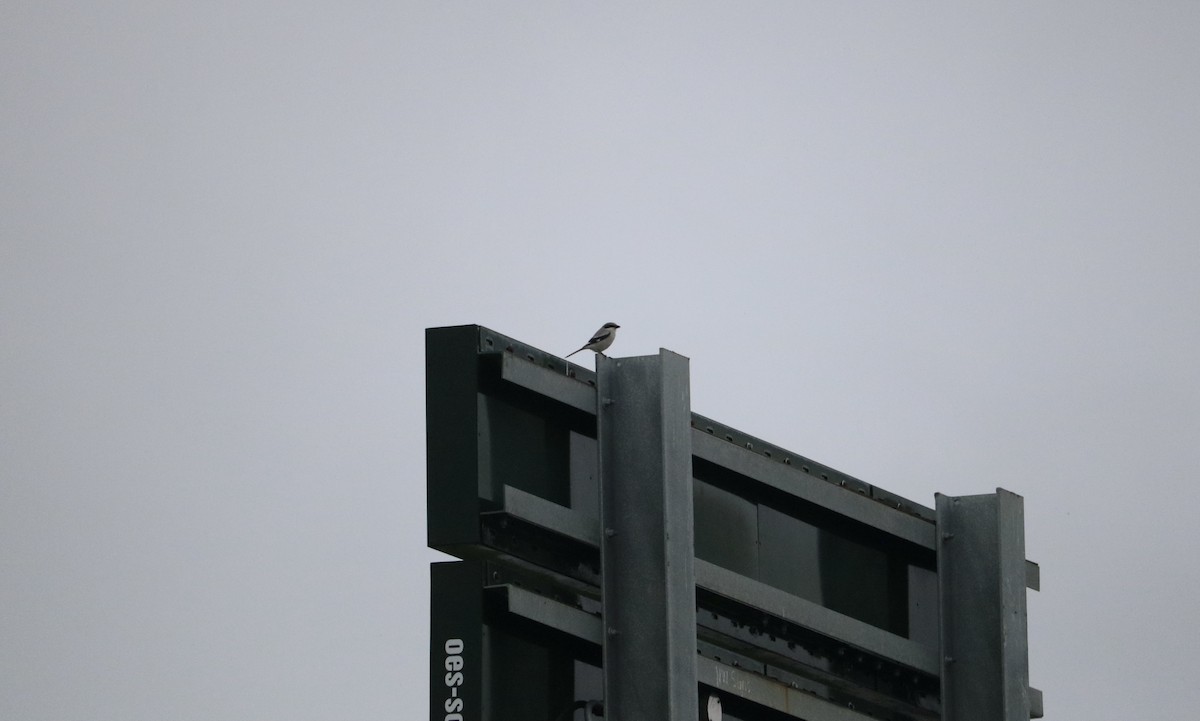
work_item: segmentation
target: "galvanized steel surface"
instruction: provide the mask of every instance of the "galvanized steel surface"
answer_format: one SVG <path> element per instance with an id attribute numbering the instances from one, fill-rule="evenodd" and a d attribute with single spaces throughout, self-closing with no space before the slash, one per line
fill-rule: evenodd
<path id="1" fill-rule="evenodd" d="M 693 566 L 694 541 L 690 430 L 690 396 L 687 358 L 662 350 L 658 356 L 613 359 L 597 356 L 598 379 L 601 510 L 601 546 L 606 718 L 615 721 L 693 721 L 697 718 L 695 578 Z"/>

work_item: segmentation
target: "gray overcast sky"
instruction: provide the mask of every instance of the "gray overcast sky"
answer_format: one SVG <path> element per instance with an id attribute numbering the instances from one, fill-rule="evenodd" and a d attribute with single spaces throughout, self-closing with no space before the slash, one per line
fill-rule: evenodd
<path id="1" fill-rule="evenodd" d="M 420 719 L 426 714 L 427 563 L 441 556 L 424 548 L 423 327 L 476 322 L 562 355 L 608 319 L 623 325 L 614 355 L 644 355 L 665 347 L 691 357 L 694 410 L 916 500 L 1007 488 L 1026 497 L 1027 553 L 1043 565 L 1043 592 L 1030 594 L 1032 684 L 1045 690 L 1047 719 L 1187 718 L 1200 705 L 1196 485 L 1200 475 L 1200 4 L 1193 2 L 735 3 L 159 2 L 77 3 L 7 0 L 0 16 L 0 719 L 30 721 Z"/>

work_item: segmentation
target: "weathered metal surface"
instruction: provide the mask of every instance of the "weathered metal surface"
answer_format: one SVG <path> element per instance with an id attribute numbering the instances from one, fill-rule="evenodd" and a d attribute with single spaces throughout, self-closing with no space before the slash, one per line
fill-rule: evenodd
<path id="1" fill-rule="evenodd" d="M 941 613 L 942 699 L 943 721 L 1025 721 L 1032 716 L 1028 680 L 1028 654 L 1023 513 L 1023 498 L 1000 488 L 995 494 L 954 497 L 937 494 L 938 570 Z"/>
<path id="2" fill-rule="evenodd" d="M 873 721 L 875 717 L 858 712 L 848 706 L 835 704 L 775 680 L 723 664 L 707 658 L 697 658 L 698 680 L 725 695 L 738 697 L 789 716 L 807 721 Z"/>
<path id="3" fill-rule="evenodd" d="M 697 560 L 695 564 L 697 583 L 700 587 L 775 617 L 787 620 L 905 667 L 928 674 L 938 674 L 939 664 L 934 651 L 908 639 L 888 632 L 869 624 L 830 610 L 818 604 L 779 590 L 706 562 Z"/>
<path id="4" fill-rule="evenodd" d="M 597 356 L 599 417 L 602 595 L 605 635 L 603 656 L 606 718 L 612 721 L 694 721 L 698 714 L 696 687 L 696 631 L 689 374 L 687 358 L 662 350 L 659 355 L 616 359 Z"/>
<path id="5" fill-rule="evenodd" d="M 724 686 L 726 718 L 755 718 L 754 705 L 823 721 L 854 705 L 851 715 L 946 721 L 1008 721 L 1041 714 L 1042 692 L 1028 687 L 1024 591 L 1040 587 L 1040 567 L 1024 559 L 1020 497 L 1005 493 L 937 500 L 937 511 L 689 411 L 686 359 L 666 351 L 648 358 L 598 358 L 597 373 L 477 325 L 426 330 L 429 545 L 464 558 L 486 562 L 487 579 L 459 569 L 456 586 L 475 586 L 468 608 L 445 599 L 450 570 L 435 570 L 434 627 L 450 625 L 457 616 L 485 619 L 473 642 L 482 718 L 464 712 L 463 721 L 507 721 L 509 717 L 555 717 L 573 704 L 594 703 L 605 693 L 598 643 L 605 645 L 614 696 L 604 718 L 622 721 L 693 719 L 713 687 L 702 678 L 697 698 L 696 656 L 736 668 L 743 696 Z M 457 703 L 448 686 L 437 673 L 431 680 L 431 702 Z M 805 703 L 804 712 L 777 704 L 780 681 Z M 597 614 L 603 591 L 607 615 L 603 626 Z M 627 480 L 599 487 L 613 473 Z M 430 656 L 436 668 L 439 647 L 433 642 Z"/>
<path id="6" fill-rule="evenodd" d="M 882 504 L 866 495 L 850 491 L 843 487 L 813 479 L 798 468 L 784 464 L 696 429 L 692 435 L 693 453 L 699 458 L 735 472 L 754 481 L 830 510 L 851 519 L 870 525 L 910 543 L 930 549 L 934 546 L 934 526 L 925 520 Z"/>

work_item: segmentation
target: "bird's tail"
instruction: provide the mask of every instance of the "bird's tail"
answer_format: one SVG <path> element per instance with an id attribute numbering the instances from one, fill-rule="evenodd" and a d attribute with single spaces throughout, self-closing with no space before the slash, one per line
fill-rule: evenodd
<path id="1" fill-rule="evenodd" d="M 569 358 L 579 352 L 583 350 L 587 347 L 585 346 L 571 353 L 564 357 L 565 358 Z"/>

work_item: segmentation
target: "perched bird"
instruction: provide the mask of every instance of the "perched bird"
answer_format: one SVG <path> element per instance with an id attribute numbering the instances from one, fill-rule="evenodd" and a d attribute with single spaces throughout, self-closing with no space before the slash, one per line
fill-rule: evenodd
<path id="1" fill-rule="evenodd" d="M 591 350 L 599 354 L 603 355 L 603 351 L 610 347 L 615 339 L 616 331 L 620 326 L 614 323 L 610 322 L 603 325 L 583 347 L 565 356 L 568 358 L 577 353 L 583 350 Z"/>

